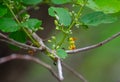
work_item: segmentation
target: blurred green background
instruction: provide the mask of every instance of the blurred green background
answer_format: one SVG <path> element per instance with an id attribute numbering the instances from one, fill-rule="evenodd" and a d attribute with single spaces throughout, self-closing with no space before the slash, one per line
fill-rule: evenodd
<path id="1" fill-rule="evenodd" d="M 101 47 L 87 51 L 79 53 L 74 54 L 70 54 L 67 58 L 63 60 L 65 62 L 73 68 L 78 72 L 82 74 L 88 81 L 89 82 L 119 82 L 120 80 L 120 41 L 120 37 L 119 37 L 115 39 L 106 44 Z M 95 44 L 106 39 L 107 38 L 120 31 L 120 21 L 117 21 L 117 22 L 109 24 L 102 24 L 98 26 L 93 27 L 91 26 L 90 25 L 88 29 L 83 29 L 82 27 L 73 29 L 73 33 L 74 34 L 70 35 L 78 39 L 76 41 L 77 48 L 84 47 L 90 45 Z M 26 62 L 29 63 L 29 69 L 25 69 L 26 71 L 20 78 L 21 78 L 18 82 L 57 82 L 57 81 L 51 74 L 48 70 L 44 68 L 40 65 L 33 63 L 35 62 L 28 62 L 30 61 Z M 64 78 L 65 78 L 63 82 L 82 82 L 81 80 L 76 77 L 71 73 L 67 70 L 63 68 Z M 48 30 L 44 31 L 45 32 L 41 35 L 39 36 L 46 36 L 49 38 L 50 36 L 55 34 L 55 31 L 53 27 L 51 31 L 51 28 L 48 26 L 52 23 L 47 23 L 51 21 L 53 22 L 53 18 L 52 20 L 47 19 L 47 22 L 43 25 L 47 25 L 46 26 Z M 51 65 L 57 72 L 56 66 L 53 65 L 53 61 L 46 56 L 42 53 L 41 53 L 37 56 L 41 59 L 47 63 Z M 62 36 L 63 35 L 59 32 L 56 32 L 57 35 L 56 35 L 59 40 Z M 90 11 L 87 7 L 86 10 L 84 12 L 85 14 L 93 11 L 91 9 Z M 47 34 L 50 28 L 50 33 L 49 35 Z M 13 82 L 15 81 L 10 81 L 9 79 L 9 82 Z M 43 10 L 45 7 L 46 6 L 43 6 Z M 15 78 L 11 76 L 14 80 Z M 64 43 L 63 47 L 65 45 Z M 22 60 L 23 64 L 25 61 L 23 62 Z M 4 82 L 2 81 L 0 81 L 0 82 Z M 34 13 L 33 15 L 34 18 Z M 45 18 L 44 20 L 46 21 Z M 54 27 L 53 24 L 52 26 Z M 33 12 L 35 13 L 37 12 Z M 21 62 L 20 60 L 19 62 Z M 47 8 L 46 9 L 47 11 Z M 42 10 L 41 11 L 42 13 Z M 21 67 L 22 69 L 22 66 Z"/>
<path id="2" fill-rule="evenodd" d="M 120 53 L 120 39 L 119 37 L 115 39 L 106 44 L 101 47 L 87 51 L 79 53 L 74 54 L 70 54 L 65 60 L 62 60 L 65 62 L 73 68 L 78 72 L 82 74 L 88 81 L 89 82 L 119 82 L 120 80 L 120 59 L 119 61 Z M 106 39 L 107 38 L 120 31 L 120 21 L 117 21 L 117 22 L 109 24 L 102 24 L 98 26 L 93 27 L 91 26 L 90 25 L 88 29 L 79 28 L 75 28 L 74 27 L 72 36 L 76 38 L 77 38 L 76 43 L 77 47 L 84 47 L 90 45 L 95 44 Z M 45 69 L 39 65 L 32 63 L 31 67 L 29 71 L 25 76 L 25 78 L 20 82 L 57 82 L 57 80 Z M 65 69 L 63 69 L 64 77 L 65 78 L 63 82 L 83 82 L 80 80 L 71 73 Z M 53 64 L 51 60 L 45 56 L 42 56 L 42 59 L 53 66 L 55 68 L 56 68 Z M 85 14 L 91 12 L 93 12 L 92 11 L 86 8 L 86 9 L 84 12 Z M 61 36 L 63 35 L 58 32 L 56 36 L 60 38 L 63 37 Z M 50 35 L 54 34 L 54 29 L 53 31 Z"/>

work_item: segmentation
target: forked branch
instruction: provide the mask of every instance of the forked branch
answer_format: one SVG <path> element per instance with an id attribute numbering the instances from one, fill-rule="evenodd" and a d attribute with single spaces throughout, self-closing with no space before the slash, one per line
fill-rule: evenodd
<path id="1" fill-rule="evenodd" d="M 2 64 L 9 61 L 14 60 L 20 59 L 21 60 L 26 60 L 34 62 L 41 65 L 50 71 L 53 76 L 60 82 L 61 82 L 61 80 L 52 67 L 39 59 L 35 57 L 28 55 L 14 54 L 4 57 L 0 58 L 0 64 Z"/>
<path id="2" fill-rule="evenodd" d="M 58 81 L 62 81 L 61 77 L 60 79 L 61 75 L 60 73 L 63 71 L 59 70 L 59 76 L 57 75 L 50 65 L 47 64 L 37 58 L 27 55 L 12 54 L 12 55 L 6 57 L 0 58 L 0 64 L 1 64 L 8 61 L 16 59 L 21 59 L 33 61 L 41 65 L 46 68 L 51 72 L 53 76 L 57 78 Z M 0 32 L 0 37 L 2 37 L 2 39 L 0 39 L 2 41 L 15 45 L 24 49 L 30 49 L 28 48 L 41 51 L 44 49 L 49 52 L 53 54 L 57 57 L 58 57 L 55 52 L 54 52 L 45 45 L 42 40 L 39 36 L 36 35 L 38 34 L 33 34 L 33 36 L 39 43 L 39 45 L 40 43 L 42 47 L 38 48 L 33 46 L 26 45 L 26 44 L 15 41 L 12 39 L 11 39 L 5 35 L 1 33 Z M 69 54 L 78 53 L 76 52 L 81 52 L 93 49 L 101 46 L 105 44 L 118 37 L 119 35 L 120 37 L 120 32 L 119 32 L 115 34 L 103 41 L 93 45 L 82 48 L 77 49 L 73 50 L 67 50 L 66 52 Z M 83 82 L 87 82 L 87 81 L 83 76 L 79 74 L 70 67 L 67 65 L 63 63 L 63 66 L 73 73 L 75 75 L 80 78 Z M 57 66 L 60 67 L 62 66 Z"/>

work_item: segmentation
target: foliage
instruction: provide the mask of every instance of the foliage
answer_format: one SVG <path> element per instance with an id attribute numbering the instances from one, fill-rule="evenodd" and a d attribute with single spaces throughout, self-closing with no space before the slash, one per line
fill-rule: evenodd
<path id="1" fill-rule="evenodd" d="M 104 3 L 99 0 L 88 0 L 88 2 L 85 0 L 74 0 L 76 1 L 68 0 L 51 0 L 49 3 L 53 4 L 54 5 L 63 4 L 67 4 L 68 3 L 77 6 L 79 6 L 80 10 L 77 12 L 72 11 L 67 8 L 50 6 L 50 7 L 48 10 L 49 15 L 53 17 L 55 17 L 55 21 L 56 29 L 59 30 L 60 30 L 65 33 L 65 36 L 70 35 L 71 35 L 71 33 L 72 27 L 76 26 L 76 27 L 84 25 L 88 26 L 91 25 L 96 26 L 102 23 L 112 23 L 116 21 L 117 20 L 117 16 L 110 14 L 105 14 L 108 13 L 114 13 L 119 12 L 119 1 L 117 0 L 105 0 Z M 32 38 L 26 30 L 30 29 L 31 30 L 34 32 L 35 32 L 41 29 L 42 21 L 34 18 L 30 18 L 28 13 L 26 12 L 25 11 L 26 15 L 25 16 L 24 13 L 18 15 L 20 11 L 26 9 L 28 5 L 34 5 L 41 4 L 44 2 L 48 3 L 49 1 L 37 0 L 15 0 L 17 1 L 9 0 L 2 0 L 0 4 L 0 30 L 4 32 L 10 32 L 10 38 L 12 38 L 20 42 L 24 42 L 26 37 L 25 35 L 24 33 L 23 36 L 25 36 L 25 37 L 21 38 L 18 39 L 14 37 L 19 37 L 21 34 L 22 36 L 21 30 L 25 32 L 29 38 L 35 43 L 34 40 L 32 40 Z M 64 52 L 65 51 L 61 49 L 61 46 L 65 38 L 69 38 L 68 37 L 64 37 L 59 43 L 54 46 L 57 46 L 53 48 L 55 48 L 63 54 Z M 94 10 L 94 12 L 86 14 L 81 16 L 82 12 L 82 11 L 84 8 L 84 6 L 88 7 Z M 12 16 L 6 15 L 9 13 L 13 14 L 12 15 Z M 64 54 L 65 56 L 61 56 L 59 57 L 64 58 L 67 56 Z M 17 4 L 19 6 L 14 6 Z M 19 18 L 22 18 L 20 21 Z M 16 16 L 17 15 L 19 16 Z"/>
<path id="2" fill-rule="evenodd" d="M 114 17 L 110 15 L 107 15 L 102 12 L 93 12 L 91 13 L 90 13 L 86 15 L 83 16 L 83 18 L 82 16 L 80 20 L 86 25 L 91 25 L 96 26 L 103 23 L 112 23 L 116 21 L 117 19 L 117 17 Z"/>
<path id="3" fill-rule="evenodd" d="M 65 59 L 67 57 L 67 53 L 62 49 L 57 49 L 57 55 L 61 58 Z"/>
<path id="4" fill-rule="evenodd" d="M 35 5 L 40 3 L 41 2 L 43 1 L 41 0 L 21 0 L 21 2 L 25 3 L 23 4 L 31 5 Z"/>
<path id="5" fill-rule="evenodd" d="M 0 17 L 5 15 L 7 12 L 7 8 L 5 6 L 1 5 L 0 6 L 0 10 L 1 14 L 0 12 Z"/>
<path id="6" fill-rule="evenodd" d="M 30 18 L 32 19 L 29 19 L 26 21 L 22 23 L 23 27 L 30 29 L 34 31 L 36 31 L 43 28 L 39 27 L 41 26 L 42 22 L 41 20 Z"/>
<path id="7" fill-rule="evenodd" d="M 10 38 L 18 42 L 25 44 L 27 44 L 27 41 L 31 43 L 29 44 L 33 46 L 38 48 L 42 45 L 37 44 L 40 43 L 31 35 L 39 31 L 43 30 L 42 25 L 43 21 L 36 18 L 31 18 L 28 12 L 27 11 L 28 8 L 31 7 L 35 9 L 39 6 L 37 5 L 45 4 L 49 5 L 48 12 L 49 16 L 53 17 L 54 19 L 54 24 L 56 28 L 56 30 L 55 31 L 63 34 L 62 38 L 58 37 L 57 37 L 53 35 L 50 40 L 48 40 L 52 45 L 52 49 L 57 55 L 59 57 L 62 59 L 65 59 L 69 55 L 64 51 L 68 49 L 73 50 L 79 47 L 76 45 L 75 44 L 75 40 L 70 40 L 68 39 L 73 37 L 73 28 L 80 30 L 81 27 L 89 27 L 87 28 L 94 26 L 96 29 L 97 27 L 97 26 L 104 23 L 105 24 L 113 23 L 117 21 L 119 17 L 120 7 L 119 2 L 120 4 L 120 1 L 118 0 L 103 0 L 105 1 L 97 0 L 0 0 L 0 31 L 4 33 L 7 33 L 9 37 Z M 47 51 L 46 52 L 47 56 L 54 60 L 55 56 Z M 92 12 L 88 13 L 84 13 L 84 9 L 87 9 L 85 8 L 92 9 Z M 78 7 L 78 10 L 75 10 L 75 7 Z M 66 4 L 69 6 L 64 6 Z M 17 47 L 13 47 L 11 48 L 15 48 Z M 67 44 L 67 48 L 66 46 Z"/>
<path id="8" fill-rule="evenodd" d="M 105 13 L 115 13 L 120 11 L 120 4 L 119 6 L 120 1 L 118 0 L 104 0 L 104 2 L 100 0 L 88 0 L 88 2 L 87 6 L 91 8 L 96 11 L 101 11 Z M 80 1 L 81 1 L 82 0 L 80 0 Z"/>
<path id="9" fill-rule="evenodd" d="M 25 43 L 27 38 L 26 39 L 26 35 L 24 31 L 20 30 L 18 31 L 17 31 L 10 33 L 9 37 L 15 40 L 20 42 Z"/>
<path id="10" fill-rule="evenodd" d="M 70 0 L 50 0 L 55 4 L 64 4 L 72 1 Z"/>
<path id="11" fill-rule="evenodd" d="M 0 18 L 0 30 L 4 32 L 14 32 L 19 30 L 20 28 L 18 24 L 16 23 L 17 22 L 12 19 L 14 18 L 10 18 L 4 17 L 5 18 Z"/>
<path id="12" fill-rule="evenodd" d="M 60 23 L 60 25 L 69 26 L 71 22 L 71 17 L 69 13 L 66 9 L 62 8 L 52 7 L 50 7 L 48 11 L 49 11 L 49 15 L 55 17 L 56 17 L 56 18 Z M 66 18 L 68 19 L 65 19 Z"/>
<path id="13" fill-rule="evenodd" d="M 52 0 L 48 2 L 52 4 L 53 4 L 48 10 L 48 12 L 51 17 L 55 17 L 55 22 L 56 28 L 57 30 L 61 30 L 61 32 L 65 33 L 65 38 L 64 36 L 62 40 L 55 45 L 54 49 L 57 50 L 57 54 L 62 58 L 66 58 L 67 55 L 66 54 L 64 50 L 63 50 L 61 46 L 66 38 L 68 38 L 67 35 L 71 35 L 72 28 L 73 28 L 86 25 L 87 26 L 91 25 L 96 26 L 103 23 L 112 23 L 116 21 L 117 21 L 117 16 L 113 15 L 115 13 L 120 11 L 120 4 L 119 6 L 120 1 L 118 0 L 104 0 L 104 2 L 102 2 L 99 0 L 88 0 L 88 2 L 85 0 L 73 0 L 75 1 L 69 0 Z M 26 37 L 29 37 L 33 43 L 35 45 L 36 45 L 35 42 L 27 30 L 31 30 L 34 32 L 35 32 L 42 29 L 41 27 L 42 23 L 42 20 L 39 20 L 34 18 L 30 18 L 28 13 L 25 10 L 26 15 L 23 13 L 19 15 L 17 14 L 21 13 L 19 12 L 25 9 L 30 5 L 35 5 L 45 3 L 45 2 L 48 3 L 47 1 L 41 0 L 15 0 L 17 1 L 11 0 L 4 0 L 0 2 L 0 30 L 3 32 L 9 32 L 10 34 L 9 36 L 15 40 L 23 43 L 26 41 Z M 67 8 L 59 7 L 54 7 L 54 5 L 67 4 L 69 4 L 68 3 L 75 6 L 79 6 L 79 10 L 80 9 L 78 12 L 74 12 L 74 10 L 71 10 Z M 94 10 L 92 13 L 80 15 L 82 14 L 82 10 L 86 7 L 85 6 L 90 8 Z M 10 13 L 12 14 L 11 18 L 8 14 Z M 112 14 L 107 14 L 110 13 Z M 17 5 L 19 6 L 16 6 Z M 19 20 L 20 19 L 22 20 Z"/>

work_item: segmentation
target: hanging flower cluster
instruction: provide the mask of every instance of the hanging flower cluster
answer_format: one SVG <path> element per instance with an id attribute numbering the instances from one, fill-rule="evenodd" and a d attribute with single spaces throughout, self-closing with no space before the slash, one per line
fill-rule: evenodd
<path id="1" fill-rule="evenodd" d="M 76 38 L 72 37 L 70 37 L 69 40 L 69 44 L 70 44 L 68 48 L 71 50 L 77 49 L 76 48 L 75 42 Z"/>

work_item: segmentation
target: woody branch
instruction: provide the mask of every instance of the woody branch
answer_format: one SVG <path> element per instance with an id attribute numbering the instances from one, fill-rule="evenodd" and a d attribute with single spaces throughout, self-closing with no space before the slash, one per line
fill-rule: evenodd
<path id="1" fill-rule="evenodd" d="M 0 40 L 14 45 L 19 47 L 23 49 L 30 49 L 42 51 L 46 48 L 41 47 L 43 48 L 38 48 L 33 46 L 27 45 L 16 41 L 12 39 L 11 39 L 5 35 L 1 33 L 0 32 L 0 37 L 2 37 L 2 39 L 0 39 Z M 26 55 L 26 56 L 18 54 L 13 54 L 11 55 L 0 59 L 0 64 L 4 63 L 11 60 L 20 59 L 29 60 L 40 64 L 43 63 L 39 61 L 41 60 L 37 60 L 39 59 L 33 57 L 33 56 Z M 52 75 L 58 79 L 58 81 L 64 80 L 63 79 L 62 72 L 62 68 L 60 58 L 58 61 L 58 68 L 59 76 L 56 75 L 56 74 L 53 70 L 49 65 L 41 64 L 44 65 L 44 67 L 48 69 L 52 74 Z M 85 82 L 87 81 L 84 79 L 82 75 L 78 73 L 70 67 L 69 67 L 64 63 L 62 62 L 63 67 L 64 67 L 69 71 L 73 73 L 73 75 L 75 75 L 76 77 L 77 75 L 80 80 L 84 80 L 82 81 Z M 34 38 L 37 38 L 35 39 L 40 40 L 40 44 L 41 42 L 44 46 L 45 47 L 44 43 L 43 43 L 41 38 L 40 38 L 35 34 L 34 33 Z M 50 50 L 48 50 L 52 52 L 50 53 L 54 53 L 56 55 L 55 53 Z M 82 77 L 80 77 L 78 76 L 82 76 Z M 49 49 L 48 47 L 47 49 Z"/>
<path id="2" fill-rule="evenodd" d="M 0 37 L 2 37 L 2 39 L 0 39 L 2 41 L 12 44 L 24 49 L 32 49 L 42 51 L 42 50 L 46 50 L 51 53 L 55 55 L 57 57 L 58 57 L 55 52 L 54 52 L 45 45 L 42 40 L 39 36 L 36 35 L 38 34 L 33 34 L 33 37 L 37 40 L 38 40 L 42 47 L 39 48 L 32 46 L 27 45 L 13 40 L 13 39 L 8 38 L 7 36 L 1 33 L 0 32 Z M 101 46 L 105 44 L 118 37 L 119 35 L 120 37 L 120 32 L 117 33 L 108 38 L 103 41 L 93 45 L 82 48 L 77 49 L 73 50 L 67 50 L 66 52 L 69 54 L 78 53 L 76 52 L 81 52 L 93 49 Z M 61 69 L 57 70 L 59 71 L 59 80 L 58 77 L 56 77 L 56 76 L 52 71 L 51 73 L 60 81 L 63 80 L 63 77 L 60 73 L 62 72 L 61 67 L 60 65 L 59 67 L 60 64 L 57 66 Z M 21 59 L 21 58 L 21 56 L 17 56 L 16 58 L 12 58 L 12 56 L 6 58 L 9 58 L 9 60 L 16 59 Z M 27 61 L 26 57 L 24 58 L 22 58 L 22 59 L 26 59 Z M 49 68 L 47 67 L 46 67 L 47 69 Z M 50 68 L 49 70 L 51 70 Z M 73 73 L 75 73 L 74 71 Z M 3 62 L 3 59 L 2 60 Z M 60 60 L 59 61 L 60 63 Z M 81 80 L 81 77 L 80 78 Z"/>

